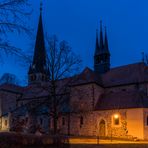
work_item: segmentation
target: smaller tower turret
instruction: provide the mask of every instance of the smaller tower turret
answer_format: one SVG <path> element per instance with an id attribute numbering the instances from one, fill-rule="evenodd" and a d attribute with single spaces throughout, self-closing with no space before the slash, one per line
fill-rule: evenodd
<path id="1" fill-rule="evenodd" d="M 100 43 L 98 43 L 98 33 L 95 34 L 97 34 L 96 37 L 96 47 L 94 57 L 94 71 L 99 74 L 103 74 L 110 70 L 110 54 L 108 45 L 107 32 L 105 27 L 105 36 L 103 40 L 102 20 L 101 22 L 100 20 Z"/>

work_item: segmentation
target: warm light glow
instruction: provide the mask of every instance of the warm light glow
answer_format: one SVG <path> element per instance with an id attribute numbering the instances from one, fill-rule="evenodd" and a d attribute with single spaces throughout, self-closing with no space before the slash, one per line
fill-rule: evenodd
<path id="1" fill-rule="evenodd" d="M 117 115 L 116 113 L 114 116 L 115 119 L 118 119 L 119 117 L 118 113 Z"/>

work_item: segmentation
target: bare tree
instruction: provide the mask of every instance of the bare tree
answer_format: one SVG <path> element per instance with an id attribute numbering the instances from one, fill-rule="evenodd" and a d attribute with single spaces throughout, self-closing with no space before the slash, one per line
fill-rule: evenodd
<path id="1" fill-rule="evenodd" d="M 16 76 L 16 75 L 8 73 L 4 73 L 0 79 L 0 84 L 5 84 L 3 83 L 12 84 L 17 84 L 15 85 L 19 84 L 19 81 L 17 77 Z"/>
<path id="2" fill-rule="evenodd" d="M 81 63 L 80 57 L 76 55 L 73 53 L 71 48 L 67 42 L 66 41 L 58 42 L 57 37 L 55 36 L 50 37 L 52 38 L 46 38 L 47 43 L 46 47 L 47 51 L 47 65 L 49 69 L 50 78 L 49 79 L 48 83 L 43 83 L 43 85 L 36 85 L 34 89 L 36 89 L 35 91 L 31 92 L 32 94 L 32 100 L 31 100 L 24 105 L 27 109 L 30 115 L 30 118 L 35 118 L 32 116 L 36 115 L 36 112 L 39 112 L 41 108 L 46 106 L 48 108 L 46 112 L 40 113 L 42 112 L 39 113 L 45 115 L 43 116 L 48 116 L 52 121 L 53 129 L 53 133 L 56 134 L 58 133 L 58 120 L 62 113 L 70 114 L 69 113 L 68 106 L 69 108 L 70 91 L 70 87 L 71 83 L 75 81 L 76 77 L 73 75 L 76 75 L 79 71 Z M 40 96 L 41 92 L 43 95 L 43 92 L 48 92 L 44 95 L 46 95 L 44 99 L 43 98 L 39 100 L 38 95 Z M 37 120 L 33 119 L 30 127 L 35 127 L 36 125 L 36 121 Z M 21 98 L 17 101 L 19 101 L 21 105 L 21 101 L 23 101 L 22 95 Z"/>
<path id="3" fill-rule="evenodd" d="M 27 25 L 26 27 L 25 19 L 26 21 L 25 17 L 29 15 L 31 12 L 27 6 L 29 6 L 28 1 L 29 0 L 1 0 L 0 3 L 0 16 L 1 14 L 0 21 L 0 50 L 1 54 L 3 52 L 6 54 L 13 54 L 21 56 L 24 54 L 21 51 L 21 49 L 16 47 L 12 45 L 8 39 L 8 37 L 10 34 L 15 32 L 20 33 L 24 31 L 26 33 L 30 33 L 30 30 Z"/>
<path id="4" fill-rule="evenodd" d="M 55 35 L 53 37 L 49 39 L 47 38 L 48 59 L 48 63 L 50 74 L 50 87 L 49 91 L 50 97 L 49 95 L 49 100 L 51 100 L 50 112 L 50 116 L 52 116 L 53 120 L 54 134 L 58 133 L 57 132 L 57 123 L 59 115 L 62 112 L 63 106 L 66 107 L 66 105 L 70 96 L 69 95 L 69 86 L 73 79 L 71 76 L 78 72 L 79 70 L 81 61 L 79 57 L 72 52 L 71 48 L 66 41 L 63 41 L 58 44 L 58 41 Z"/>

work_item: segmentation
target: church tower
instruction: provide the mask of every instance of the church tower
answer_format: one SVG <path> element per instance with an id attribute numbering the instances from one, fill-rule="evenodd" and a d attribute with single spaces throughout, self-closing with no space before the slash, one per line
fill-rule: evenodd
<path id="1" fill-rule="evenodd" d="M 103 74 L 110 70 L 110 54 L 108 46 L 108 42 L 106 28 L 105 29 L 105 37 L 103 38 L 102 22 L 100 20 L 100 37 L 98 40 L 98 29 L 96 32 L 96 44 L 94 58 L 94 71 L 99 74 Z"/>
<path id="2" fill-rule="evenodd" d="M 50 74 L 49 69 L 47 65 L 46 57 L 47 57 L 45 48 L 44 37 L 43 27 L 42 20 L 42 5 L 41 3 L 40 10 L 40 14 L 37 33 L 36 39 L 34 52 L 33 61 L 29 68 L 28 74 L 29 84 L 45 82 L 49 80 L 49 78 Z"/>

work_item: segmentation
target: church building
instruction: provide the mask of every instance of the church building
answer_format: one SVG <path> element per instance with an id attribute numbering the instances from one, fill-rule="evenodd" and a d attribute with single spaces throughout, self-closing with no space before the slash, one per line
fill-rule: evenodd
<path id="1" fill-rule="evenodd" d="M 62 79 L 57 82 L 58 87 L 62 88 L 66 82 L 74 78 L 74 80 L 66 91 L 65 96 L 67 100 L 65 104 L 61 108 L 58 118 L 57 130 L 59 134 L 75 136 L 96 136 L 105 137 L 132 138 L 136 137 L 139 139 L 148 139 L 148 66 L 143 62 L 135 63 L 113 68 L 110 67 L 110 53 L 108 43 L 107 31 L 103 29 L 101 21 L 99 30 L 96 31 L 96 43 L 94 51 L 94 70 L 87 67 L 79 74 L 73 77 Z M 28 71 L 28 85 L 23 87 L 11 84 L 2 84 L 0 87 L 0 130 L 5 131 L 19 131 L 20 123 L 22 126 L 22 132 L 35 133 L 37 129 L 45 133 L 52 133 L 53 129 L 53 120 L 50 114 L 49 102 L 50 96 L 50 70 L 48 66 L 46 58 L 47 54 L 46 52 L 42 19 L 42 14 L 40 13 L 39 21 L 35 45 L 33 59 Z"/>

